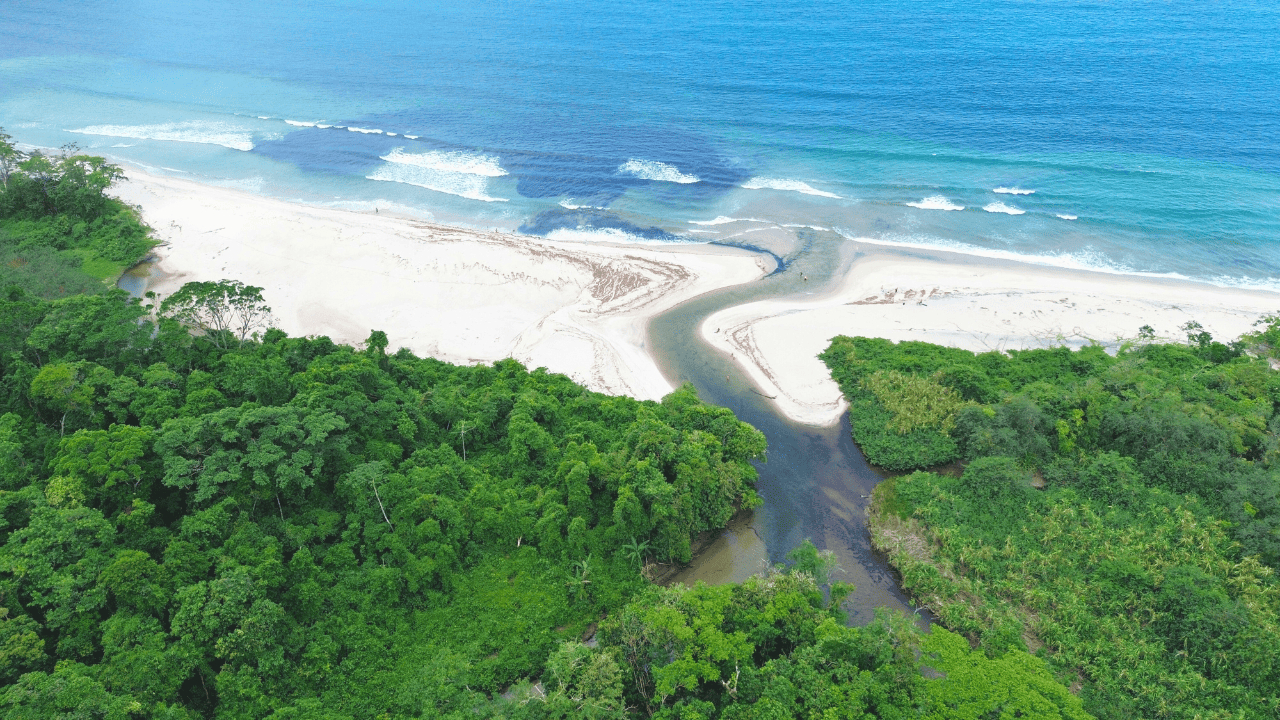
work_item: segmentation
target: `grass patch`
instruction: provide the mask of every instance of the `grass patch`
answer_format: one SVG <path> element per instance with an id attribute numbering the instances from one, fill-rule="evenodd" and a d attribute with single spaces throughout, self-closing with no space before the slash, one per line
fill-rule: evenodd
<path id="1" fill-rule="evenodd" d="M 128 269 L 129 265 L 102 257 L 89 248 L 80 248 L 64 251 L 70 256 L 78 259 L 80 263 L 79 269 L 88 276 L 105 283 L 116 280 Z"/>

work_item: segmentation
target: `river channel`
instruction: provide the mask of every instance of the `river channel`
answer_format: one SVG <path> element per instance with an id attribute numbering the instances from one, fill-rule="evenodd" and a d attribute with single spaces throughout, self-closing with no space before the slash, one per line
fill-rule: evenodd
<path id="1" fill-rule="evenodd" d="M 741 373 L 731 359 L 703 342 L 698 329 L 707 316 L 726 307 L 772 297 L 816 294 L 842 275 L 856 257 L 850 242 L 835 234 L 804 229 L 799 232 L 800 247 L 785 258 L 767 252 L 782 265 L 764 279 L 699 296 L 651 320 L 648 340 L 662 373 L 675 384 L 692 383 L 704 401 L 731 409 L 737 417 L 764 432 L 768 442 L 767 461 L 756 464 L 759 474 L 757 490 L 764 504 L 753 511 L 739 513 L 726 528 L 700 547 L 691 564 L 666 576 L 664 583 L 704 581 L 711 584 L 739 582 L 771 565 L 785 562 L 785 555 L 808 538 L 820 549 L 833 550 L 841 567 L 832 579 L 855 584 L 856 590 L 845 602 L 851 624 L 869 623 L 878 607 L 914 612 L 897 583 L 895 573 L 872 547 L 865 525 L 865 510 L 872 488 L 885 476 L 869 465 L 851 438 L 847 413 L 838 425 L 822 428 L 791 422 Z M 123 275 L 117 285 L 139 298 L 163 273 L 149 259 Z"/>
<path id="2" fill-rule="evenodd" d="M 864 515 L 872 488 L 885 476 L 870 466 L 852 440 L 847 412 L 838 425 L 822 428 L 791 422 L 737 368 L 732 359 L 703 342 L 698 329 L 705 318 L 722 308 L 772 297 L 816 294 L 843 274 L 855 257 L 850 242 L 833 233 L 801 230 L 802 247 L 782 270 L 756 282 L 702 295 L 655 318 L 649 326 L 649 343 L 663 374 L 676 384 L 692 382 L 702 400 L 731 409 L 740 419 L 763 431 L 768 441 L 767 462 L 758 463 L 758 493 L 764 501 L 762 507 L 736 517 L 729 527 L 700 549 L 691 564 L 666 580 L 688 584 L 701 580 L 712 584 L 740 581 L 763 569 L 764 565 L 785 562 L 785 554 L 808 538 L 819 548 L 833 550 L 841 568 L 833 579 L 857 585 L 846 604 L 851 624 L 868 623 L 879 606 L 913 613 L 892 569 L 871 546 Z"/>

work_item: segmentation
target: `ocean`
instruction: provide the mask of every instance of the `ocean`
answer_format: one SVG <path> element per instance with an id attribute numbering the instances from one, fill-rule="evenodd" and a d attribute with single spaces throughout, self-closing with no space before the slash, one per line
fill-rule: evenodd
<path id="1" fill-rule="evenodd" d="M 1280 290 L 1280 3 L 1028 0 L 984 2 L 616 2 L 340 2 L 146 1 L 128 3 L 19 0 L 0 9 L 0 126 L 22 143 L 53 148 L 67 144 L 163 173 L 290 200 L 368 211 L 380 208 L 446 223 L 574 239 L 754 244 L 753 237 L 808 228 L 872 242 L 1115 272 L 1185 277 L 1217 284 Z"/>

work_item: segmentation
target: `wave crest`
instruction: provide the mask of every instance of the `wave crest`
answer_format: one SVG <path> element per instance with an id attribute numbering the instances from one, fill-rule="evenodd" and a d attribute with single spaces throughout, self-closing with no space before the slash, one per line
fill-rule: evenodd
<path id="1" fill-rule="evenodd" d="M 994 202 L 984 206 L 984 210 L 991 213 L 1002 213 L 1012 215 L 1018 215 L 1025 214 L 1024 210 L 998 202 Z"/>
<path id="2" fill-rule="evenodd" d="M 918 202 L 909 202 L 905 205 L 921 209 L 949 211 L 961 211 L 966 207 L 952 203 L 947 197 L 939 195 L 934 195 L 923 199 Z"/>
<path id="3" fill-rule="evenodd" d="M 253 131 L 223 123 L 184 122 L 152 125 L 95 125 L 66 131 L 73 133 L 91 135 L 137 139 L 219 145 L 228 148 L 247 152 L 253 150 Z"/>
<path id="4" fill-rule="evenodd" d="M 620 173 L 631 175 L 637 178 L 646 180 L 670 182 L 685 184 L 697 183 L 701 180 L 696 176 L 680 172 L 676 166 L 656 161 L 637 159 L 631 159 L 617 167 Z"/>
<path id="5" fill-rule="evenodd" d="M 1021 195 L 1028 195 L 1036 193 L 1035 189 L 1023 189 L 1016 187 L 1002 187 L 993 188 L 994 193 L 1002 194 Z"/>
<path id="6" fill-rule="evenodd" d="M 425 153 L 406 153 L 401 148 L 397 148 L 380 158 L 387 162 L 366 177 L 371 180 L 397 182 L 418 186 L 434 191 L 487 202 L 507 202 L 505 198 L 492 197 L 487 194 L 488 178 L 504 176 L 508 174 L 499 164 L 498 158 L 480 153 L 470 153 L 459 151 L 432 151 Z"/>
<path id="7" fill-rule="evenodd" d="M 838 199 L 842 197 L 836 194 L 816 189 L 804 182 L 796 180 L 781 179 L 762 177 L 753 177 L 741 186 L 745 189 L 768 189 L 798 192 L 804 194 Z"/>

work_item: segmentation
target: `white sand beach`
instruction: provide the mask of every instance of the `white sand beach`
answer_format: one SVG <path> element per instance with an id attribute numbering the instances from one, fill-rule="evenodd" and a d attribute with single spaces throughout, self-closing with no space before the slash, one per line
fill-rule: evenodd
<path id="1" fill-rule="evenodd" d="M 387 332 L 392 348 L 407 347 L 416 353 L 458 363 L 490 362 L 509 357 L 567 375 L 594 390 L 656 400 L 673 389 L 646 351 L 646 325 L 650 317 L 707 291 L 752 280 L 766 273 L 768 261 L 745 251 L 693 244 L 662 248 L 549 241 L 535 237 L 454 228 L 398 217 L 297 204 L 128 168 L 128 179 L 115 189 L 123 200 L 137 206 L 164 244 L 156 250 L 159 261 L 147 288 L 164 297 L 188 281 L 230 279 L 261 287 L 279 327 L 292 335 L 327 335 L 339 343 L 360 344 L 374 328 Z"/>
<path id="2" fill-rule="evenodd" d="M 1184 323 L 1195 320 L 1222 342 L 1235 339 L 1262 315 L 1280 311 L 1280 293 L 1217 287 L 1205 284 L 983 260 L 947 253 L 896 253 L 879 246 L 855 245 L 850 249 L 862 252 L 825 292 L 803 299 L 773 299 L 736 306 L 711 315 L 702 325 L 701 336 L 718 350 L 732 355 L 745 374 L 794 421 L 821 426 L 837 423 L 847 405 L 818 355 L 835 335 L 924 341 L 977 351 L 1023 349 L 1063 345 L 1078 347 L 1096 341 L 1113 349 L 1126 339 L 1136 338 L 1142 325 L 1151 325 L 1159 339 L 1185 341 Z"/>
<path id="3" fill-rule="evenodd" d="M 759 255 L 730 248 L 695 244 L 667 246 L 570 242 L 444 226 L 408 218 L 299 204 L 131 169 L 116 193 L 138 207 L 163 243 L 149 289 L 163 297 L 190 280 L 232 279 L 262 287 L 279 327 L 292 335 L 327 335 L 339 343 L 360 344 L 374 328 L 386 331 L 393 346 L 456 363 L 490 362 L 508 357 L 572 377 L 593 390 L 656 400 L 673 389 L 645 347 L 649 319 L 701 293 L 754 280 L 773 268 Z M 1184 339 L 1180 325 L 1194 319 L 1221 341 L 1237 338 L 1262 314 L 1280 311 L 1280 294 L 1161 279 L 1068 270 L 946 253 L 900 252 L 850 241 L 845 257 L 854 257 L 833 282 L 814 295 L 746 303 L 714 313 L 702 324 L 701 336 L 716 349 L 731 355 L 743 372 L 792 420 L 821 427 L 838 421 L 846 405 L 818 354 L 839 334 L 934 342 L 980 352 L 1099 342 L 1113 349 L 1149 324 L 1160 339 Z"/>

